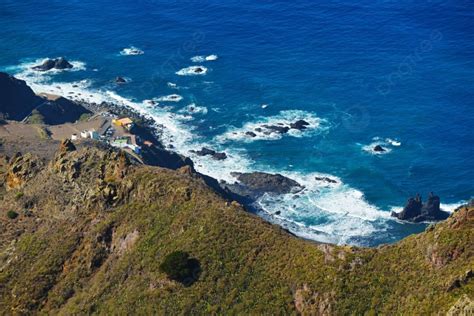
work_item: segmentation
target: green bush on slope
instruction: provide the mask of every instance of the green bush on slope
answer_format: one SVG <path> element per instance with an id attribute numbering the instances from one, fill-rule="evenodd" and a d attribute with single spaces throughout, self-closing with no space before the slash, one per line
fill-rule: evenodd
<path id="1" fill-rule="evenodd" d="M 181 251 L 174 251 L 165 257 L 164 261 L 159 267 L 162 272 L 166 273 L 169 278 L 173 280 L 181 281 L 191 276 L 192 272 L 189 262 L 189 254 L 185 252 Z"/>

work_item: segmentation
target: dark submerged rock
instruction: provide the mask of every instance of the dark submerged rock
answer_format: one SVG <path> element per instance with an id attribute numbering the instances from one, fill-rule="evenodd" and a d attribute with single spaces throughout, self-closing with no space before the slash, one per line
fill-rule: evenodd
<path id="1" fill-rule="evenodd" d="M 201 150 L 197 151 L 191 150 L 190 152 L 197 154 L 199 156 L 212 156 L 214 159 L 219 160 L 223 160 L 227 158 L 227 156 L 225 152 L 217 152 L 211 149 L 204 147 Z"/>
<path id="2" fill-rule="evenodd" d="M 315 180 L 319 181 L 323 181 L 329 183 L 335 184 L 338 183 L 337 181 L 328 177 L 315 177 Z"/>
<path id="3" fill-rule="evenodd" d="M 124 78 L 119 76 L 120 77 L 116 77 L 115 82 L 115 83 L 119 84 L 123 84 L 127 82 Z"/>
<path id="4" fill-rule="evenodd" d="M 257 136 L 254 132 L 248 131 L 244 134 L 251 137 L 252 137 L 252 138 Z"/>
<path id="5" fill-rule="evenodd" d="M 284 134 L 288 132 L 290 128 L 286 126 L 270 125 L 266 125 L 262 126 L 269 130 L 275 132 L 282 134 Z"/>

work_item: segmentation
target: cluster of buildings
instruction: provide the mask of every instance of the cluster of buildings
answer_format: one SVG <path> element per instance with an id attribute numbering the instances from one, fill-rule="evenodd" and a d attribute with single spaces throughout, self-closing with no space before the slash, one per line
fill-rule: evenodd
<path id="1" fill-rule="evenodd" d="M 135 135 L 125 135 L 127 136 L 123 136 L 115 138 L 110 144 L 115 147 L 122 148 L 122 149 L 127 148 L 131 150 L 137 154 L 140 154 L 141 150 L 141 147 L 137 144 L 136 137 Z"/>
<path id="2" fill-rule="evenodd" d="M 116 118 L 112 119 L 112 126 L 109 120 L 109 127 L 101 133 L 97 132 L 95 129 L 85 130 L 81 131 L 80 134 L 74 134 L 71 136 L 71 140 L 86 139 L 100 140 L 108 142 L 111 146 L 123 149 L 128 149 L 137 154 L 140 154 L 141 148 L 138 144 L 136 135 L 132 134 L 132 130 L 134 126 L 133 120 L 127 117 L 118 119 Z M 123 130 L 117 130 L 117 128 L 121 128 Z"/>
<path id="3" fill-rule="evenodd" d="M 124 149 L 128 148 L 138 155 L 141 151 L 141 147 L 137 144 L 137 140 L 135 135 L 131 134 L 131 130 L 132 130 L 134 126 L 134 121 L 127 117 L 126 118 L 116 119 L 112 119 L 112 124 L 118 127 L 122 128 L 128 132 L 121 136 L 115 137 L 110 143 L 112 146 Z"/>
<path id="4" fill-rule="evenodd" d="M 71 136 L 71 140 L 78 140 L 79 138 L 86 139 L 90 139 L 99 140 L 101 139 L 98 133 L 95 129 L 90 129 L 92 130 L 85 130 L 81 131 L 80 135 L 76 134 L 72 134 Z"/>

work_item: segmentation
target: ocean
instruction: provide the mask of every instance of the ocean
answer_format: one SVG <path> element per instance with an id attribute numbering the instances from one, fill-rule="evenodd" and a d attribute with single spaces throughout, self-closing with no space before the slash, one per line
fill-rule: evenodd
<path id="1" fill-rule="evenodd" d="M 408 197 L 420 193 L 426 198 L 429 192 L 440 195 L 443 209 L 451 210 L 474 195 L 473 123 L 474 119 L 474 5 L 473 1 L 324 1 L 237 1 L 78 0 L 0 0 L 0 69 L 27 81 L 38 92 L 51 92 L 94 102 L 113 101 L 152 116 L 163 129 L 163 142 L 193 159 L 197 170 L 221 180 L 235 181 L 230 172 L 262 171 L 280 173 L 306 186 L 302 193 L 277 196 L 265 195 L 257 201 L 261 216 L 285 227 L 302 237 L 325 242 L 369 246 L 392 242 L 425 229 L 428 223 L 414 224 L 403 223 L 390 218 L 390 212 L 402 208 Z M 76 66 L 72 70 L 38 73 L 28 69 L 45 58 L 64 56 Z M 300 119 L 310 122 L 309 129 L 302 131 L 292 130 L 285 134 L 257 132 L 254 138 L 247 133 L 267 124 L 289 124 Z M 228 158 L 222 161 L 189 153 L 204 146 L 227 152 Z M 122 86 L 114 83 L 118 75 L 129 81 Z M 371 149 L 379 144 L 387 150 L 378 154 Z M 315 178 L 327 177 L 337 182 L 332 184 Z"/>

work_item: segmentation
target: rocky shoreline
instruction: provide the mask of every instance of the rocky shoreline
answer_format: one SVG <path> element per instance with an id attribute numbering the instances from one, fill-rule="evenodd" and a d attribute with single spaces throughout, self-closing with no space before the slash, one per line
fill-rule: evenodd
<path id="1" fill-rule="evenodd" d="M 290 193 L 295 194 L 305 189 L 301 184 L 280 174 L 271 174 L 262 172 L 238 173 L 231 174 L 236 180 L 232 183 L 227 183 L 199 173 L 194 169 L 194 164 L 191 159 L 173 151 L 171 147 L 165 148 L 161 140 L 163 126 L 159 126 L 152 118 L 148 117 L 129 107 L 110 102 L 97 103 L 82 101 L 71 101 L 64 97 L 60 97 L 95 115 L 106 113 L 113 117 L 127 117 L 132 119 L 135 124 L 134 133 L 139 138 L 141 145 L 146 144 L 140 154 L 143 163 L 154 166 L 158 166 L 176 170 L 182 168 L 184 172 L 199 176 L 211 187 L 229 201 L 236 201 L 251 210 L 255 210 L 255 202 L 264 194 L 281 195 Z M 393 217 L 405 221 L 417 222 L 442 220 L 446 218 L 448 213 L 441 211 L 439 207 L 439 198 L 431 195 L 424 206 L 420 198 L 410 199 L 407 205 L 401 213 L 392 213 Z M 303 131 L 311 125 L 301 118 L 287 125 L 281 124 L 264 124 L 253 131 L 247 131 L 246 136 L 252 138 L 258 133 L 268 134 L 272 133 L 285 134 L 291 129 Z M 53 60 L 49 60 L 33 68 L 38 71 L 46 71 L 53 68 L 58 69 L 69 68 L 67 60 L 60 58 Z M 204 147 L 199 150 L 188 151 L 198 156 L 209 156 L 218 162 L 228 158 L 226 152 L 219 152 L 211 148 Z M 35 96 L 26 84 L 19 84 L 18 93 L 24 96 L 26 90 L 29 94 L 33 107 L 42 100 Z M 337 185 L 338 181 L 328 177 L 315 177 L 315 180 L 328 185 Z M 6 77 L 7 84 L 14 81 L 14 77 Z M 15 95 L 8 97 L 14 101 Z M 16 82 L 22 83 L 21 79 Z M 377 146 L 374 150 L 378 150 Z"/>

